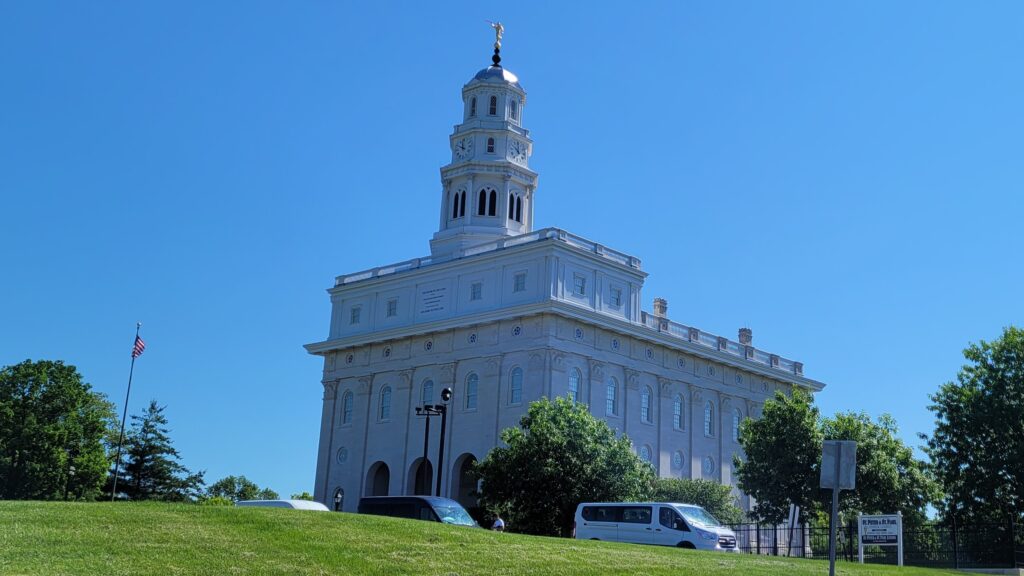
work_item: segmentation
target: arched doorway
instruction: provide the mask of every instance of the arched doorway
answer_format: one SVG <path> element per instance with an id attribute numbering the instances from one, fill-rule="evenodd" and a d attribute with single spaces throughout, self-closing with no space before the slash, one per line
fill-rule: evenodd
<path id="1" fill-rule="evenodd" d="M 383 462 L 378 461 L 372 465 L 368 471 L 367 478 L 367 496 L 386 496 L 389 494 L 390 474 L 388 466 Z"/>
<path id="2" fill-rule="evenodd" d="M 433 471 L 431 462 L 422 458 L 416 459 L 411 466 L 409 472 L 409 485 L 406 492 L 415 495 L 432 495 L 433 491 Z"/>
<path id="3" fill-rule="evenodd" d="M 478 461 L 472 453 L 464 453 L 456 459 L 452 472 L 451 498 L 457 501 L 461 504 L 468 510 L 478 506 L 477 498 L 476 494 L 477 490 L 477 480 L 472 474 L 473 465 Z"/>
<path id="4" fill-rule="evenodd" d="M 340 487 L 335 490 L 332 502 L 333 510 L 337 512 L 343 510 L 344 504 L 344 490 Z"/>

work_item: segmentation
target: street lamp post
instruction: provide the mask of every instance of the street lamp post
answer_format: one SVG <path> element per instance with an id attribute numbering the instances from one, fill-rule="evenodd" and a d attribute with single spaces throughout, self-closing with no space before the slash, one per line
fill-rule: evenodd
<path id="1" fill-rule="evenodd" d="M 448 403 L 452 397 L 452 388 L 444 388 L 441 394 L 441 398 L 444 403 L 433 407 L 441 414 L 441 422 L 440 439 L 437 477 L 436 496 L 441 496 L 442 476 L 444 465 L 444 448 Z"/>
<path id="2" fill-rule="evenodd" d="M 421 416 L 425 417 L 424 447 L 423 454 L 423 459 L 417 474 L 417 481 L 422 476 L 423 482 L 426 486 L 425 494 L 428 495 L 432 492 L 432 486 L 430 486 L 431 479 L 425 467 L 428 459 L 430 424 L 430 418 L 433 416 L 441 415 L 441 411 L 437 410 L 435 405 L 424 404 L 424 406 L 415 408 L 417 416 Z"/>

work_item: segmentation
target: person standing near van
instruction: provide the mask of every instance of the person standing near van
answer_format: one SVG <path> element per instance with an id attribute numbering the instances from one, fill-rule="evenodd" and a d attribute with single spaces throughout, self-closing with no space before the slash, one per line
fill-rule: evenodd
<path id="1" fill-rule="evenodd" d="M 505 529 L 505 523 L 500 515 L 496 515 L 491 529 L 495 531 L 503 532 Z"/>

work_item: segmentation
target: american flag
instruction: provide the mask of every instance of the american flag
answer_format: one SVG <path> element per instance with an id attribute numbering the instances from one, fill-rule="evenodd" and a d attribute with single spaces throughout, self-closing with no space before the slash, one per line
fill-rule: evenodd
<path id="1" fill-rule="evenodd" d="M 141 337 L 137 336 L 136 337 L 131 355 L 133 359 L 136 358 L 142 354 L 145 348 L 145 344 Z"/>

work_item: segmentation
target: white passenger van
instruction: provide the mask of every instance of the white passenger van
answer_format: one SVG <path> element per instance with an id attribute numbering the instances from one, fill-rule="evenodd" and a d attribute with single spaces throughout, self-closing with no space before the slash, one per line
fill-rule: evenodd
<path id="1" fill-rule="evenodd" d="M 323 504 L 318 502 L 292 499 L 290 500 L 243 500 L 235 502 L 235 506 L 244 507 L 269 507 L 305 510 L 326 511 L 331 511 Z"/>
<path id="2" fill-rule="evenodd" d="M 577 509 L 574 526 L 574 538 L 672 546 L 685 548 L 737 552 L 736 539 L 733 531 L 721 525 L 713 516 L 700 506 L 690 504 L 645 502 L 641 503 L 580 503 Z"/>

